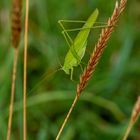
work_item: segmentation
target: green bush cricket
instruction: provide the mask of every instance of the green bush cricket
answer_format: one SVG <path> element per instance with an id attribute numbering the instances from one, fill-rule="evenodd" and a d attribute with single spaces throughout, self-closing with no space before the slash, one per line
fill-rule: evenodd
<path id="1" fill-rule="evenodd" d="M 63 32 L 62 32 L 69 46 L 69 50 L 66 55 L 64 62 L 64 65 L 62 67 L 62 71 L 63 69 L 66 74 L 70 74 L 71 75 L 71 79 L 72 81 L 73 71 L 73 67 L 75 67 L 79 65 L 85 53 L 86 48 L 87 44 L 87 39 L 89 35 L 91 29 L 95 23 L 97 19 L 99 12 L 97 8 L 91 15 L 85 23 L 82 28 L 69 30 L 65 30 L 65 29 L 62 23 L 62 20 L 59 20 L 58 23 L 59 23 L 63 30 Z M 75 30 L 80 30 L 80 32 L 79 32 L 73 42 L 73 40 L 72 40 L 67 32 L 70 31 L 77 31 Z M 80 22 L 79 20 L 78 22 Z M 81 22 L 83 22 L 82 20 Z"/>

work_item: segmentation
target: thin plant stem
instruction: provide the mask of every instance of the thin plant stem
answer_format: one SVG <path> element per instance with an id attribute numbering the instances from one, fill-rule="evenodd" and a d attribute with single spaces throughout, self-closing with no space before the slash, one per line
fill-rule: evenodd
<path id="1" fill-rule="evenodd" d="M 17 68 L 18 54 L 18 48 L 15 48 L 14 51 L 14 59 L 13 70 L 12 79 L 11 92 L 11 96 L 9 110 L 9 114 L 8 125 L 7 136 L 7 140 L 10 140 L 11 133 L 12 119 L 13 113 L 14 103 L 15 89 L 16 74 L 17 69 L 16 66 Z"/>
<path id="2" fill-rule="evenodd" d="M 28 16 L 29 12 L 28 14 L 29 10 L 29 2 L 30 1 L 26 0 L 26 9 L 25 13 L 26 11 L 25 16 L 25 26 L 24 41 L 24 70 L 23 85 L 23 140 L 26 140 L 27 135 L 26 116 L 26 90 L 27 86 L 26 88 L 27 84 L 27 54 L 28 40 Z"/>
<path id="3" fill-rule="evenodd" d="M 62 125 L 60 129 L 59 130 L 58 134 L 55 140 L 59 140 L 61 134 L 69 118 L 69 116 L 70 116 L 73 109 L 78 99 L 78 96 L 76 95 L 74 100 L 70 108 L 68 114 L 67 112 L 67 116 L 66 116 Z"/>
<path id="4" fill-rule="evenodd" d="M 132 128 L 134 124 L 132 120 L 130 120 L 129 124 L 126 131 L 124 136 L 122 140 L 127 140 L 127 139 Z"/>

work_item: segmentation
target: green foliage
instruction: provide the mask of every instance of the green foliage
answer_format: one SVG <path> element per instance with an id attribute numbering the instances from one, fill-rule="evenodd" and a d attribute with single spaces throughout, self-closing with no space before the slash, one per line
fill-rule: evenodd
<path id="1" fill-rule="evenodd" d="M 57 21 L 61 19 L 86 20 L 94 9 L 98 7 L 100 14 L 98 21 L 106 22 L 113 10 L 115 1 L 109 0 L 110 1 L 87 0 L 64 0 L 60 1 L 56 0 L 34 0 L 30 2 L 29 27 L 28 65 L 28 72 L 27 91 L 28 89 L 27 103 L 28 139 L 31 140 L 52 140 L 55 138 L 59 128 L 74 98 L 76 86 L 78 82 L 78 78 L 81 71 L 80 67 L 76 68 L 73 77 L 77 82 L 72 82 L 66 74 L 62 70 L 54 74 L 54 72 L 60 67 L 60 63 L 63 63 L 65 55 L 69 48 L 67 46 L 63 38 Z M 118 24 L 114 32 L 106 50 L 96 70 L 85 91 L 76 105 L 74 110 L 62 135 L 61 140 L 112 140 L 121 138 L 123 134 L 130 117 L 131 110 L 137 97 L 140 93 L 140 61 L 140 53 L 139 49 L 140 39 L 140 26 L 139 22 L 140 10 L 139 6 L 140 2 L 138 0 L 128 1 L 127 7 Z M 10 30 L 11 24 L 10 17 L 11 8 L 10 1 L 1 0 L 0 3 L 0 81 L 0 139 L 6 139 L 7 124 L 10 93 L 11 77 L 12 71 L 13 51 L 10 47 L 11 39 L 11 34 Z M 18 67 L 16 86 L 15 111 L 14 110 L 12 129 L 12 140 L 22 140 L 22 101 L 23 57 L 23 34 L 21 38 Z M 82 63 L 86 64 L 89 58 L 89 54 L 93 48 L 94 44 L 98 39 L 100 30 L 96 29 L 91 33 L 88 44 L 86 54 Z M 130 140 L 139 140 L 139 124 L 137 123 L 130 136 Z M 81 25 L 65 25 L 69 28 L 74 28 Z M 75 33 L 71 35 L 74 37 Z"/>

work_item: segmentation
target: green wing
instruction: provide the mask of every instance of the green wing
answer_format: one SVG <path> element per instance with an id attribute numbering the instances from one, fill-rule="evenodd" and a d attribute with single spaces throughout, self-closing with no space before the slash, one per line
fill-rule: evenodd
<path id="1" fill-rule="evenodd" d="M 94 25 L 97 19 L 99 12 L 97 8 L 91 15 L 88 19 L 87 21 L 82 28 L 83 28 L 78 34 L 75 39 L 74 42 L 74 49 L 77 53 L 79 56 L 80 54 L 79 55 L 78 52 L 82 47 L 86 47 L 82 44 L 86 44 L 84 43 L 86 42 L 89 35 L 91 29 Z"/>

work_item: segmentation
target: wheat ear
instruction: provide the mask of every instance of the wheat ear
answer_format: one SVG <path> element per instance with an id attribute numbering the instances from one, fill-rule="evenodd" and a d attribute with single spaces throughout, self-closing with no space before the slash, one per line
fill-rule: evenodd
<path id="1" fill-rule="evenodd" d="M 13 114 L 14 102 L 15 89 L 16 73 L 17 70 L 16 70 L 18 58 L 18 48 L 20 40 L 21 28 L 21 17 L 22 1 L 20 0 L 13 0 L 12 3 L 12 46 L 14 49 L 14 57 L 13 72 L 12 77 L 11 92 L 11 96 L 9 108 L 9 116 L 8 123 L 7 136 L 7 140 L 10 140 L 11 133 L 12 119 Z"/>
<path id="2" fill-rule="evenodd" d="M 116 23 L 117 23 L 118 19 L 120 15 L 123 11 L 126 5 L 127 1 L 128 0 L 121 0 L 119 6 L 117 1 L 116 4 L 116 5 L 113 13 L 111 17 L 108 21 L 107 28 L 102 29 L 98 42 L 95 47 L 91 56 L 88 64 L 83 73 L 80 77 L 80 82 L 77 86 L 77 93 L 72 105 L 59 131 L 57 135 L 56 140 L 59 140 L 61 134 L 63 130 L 74 107 L 79 97 L 86 86 L 94 71 L 96 66 L 98 63 L 103 52 L 106 47 L 106 45 L 108 41 L 111 36 L 111 32 L 112 33 Z"/>
<path id="3" fill-rule="evenodd" d="M 25 19 L 25 26 L 24 41 L 24 73 L 23 77 L 24 75 L 23 80 L 23 140 L 26 140 L 27 134 L 26 121 L 27 123 L 26 118 L 26 94 L 27 90 L 26 92 L 27 80 L 27 54 L 28 40 L 28 18 L 29 14 L 28 16 L 29 12 L 29 0 L 26 0 L 26 4 Z"/>
<path id="4" fill-rule="evenodd" d="M 125 133 L 123 139 L 121 140 L 126 140 L 127 139 L 130 132 L 132 128 L 137 120 L 140 113 L 140 96 L 139 96 L 137 101 L 136 102 L 136 103 L 133 109 L 130 121 Z"/>

